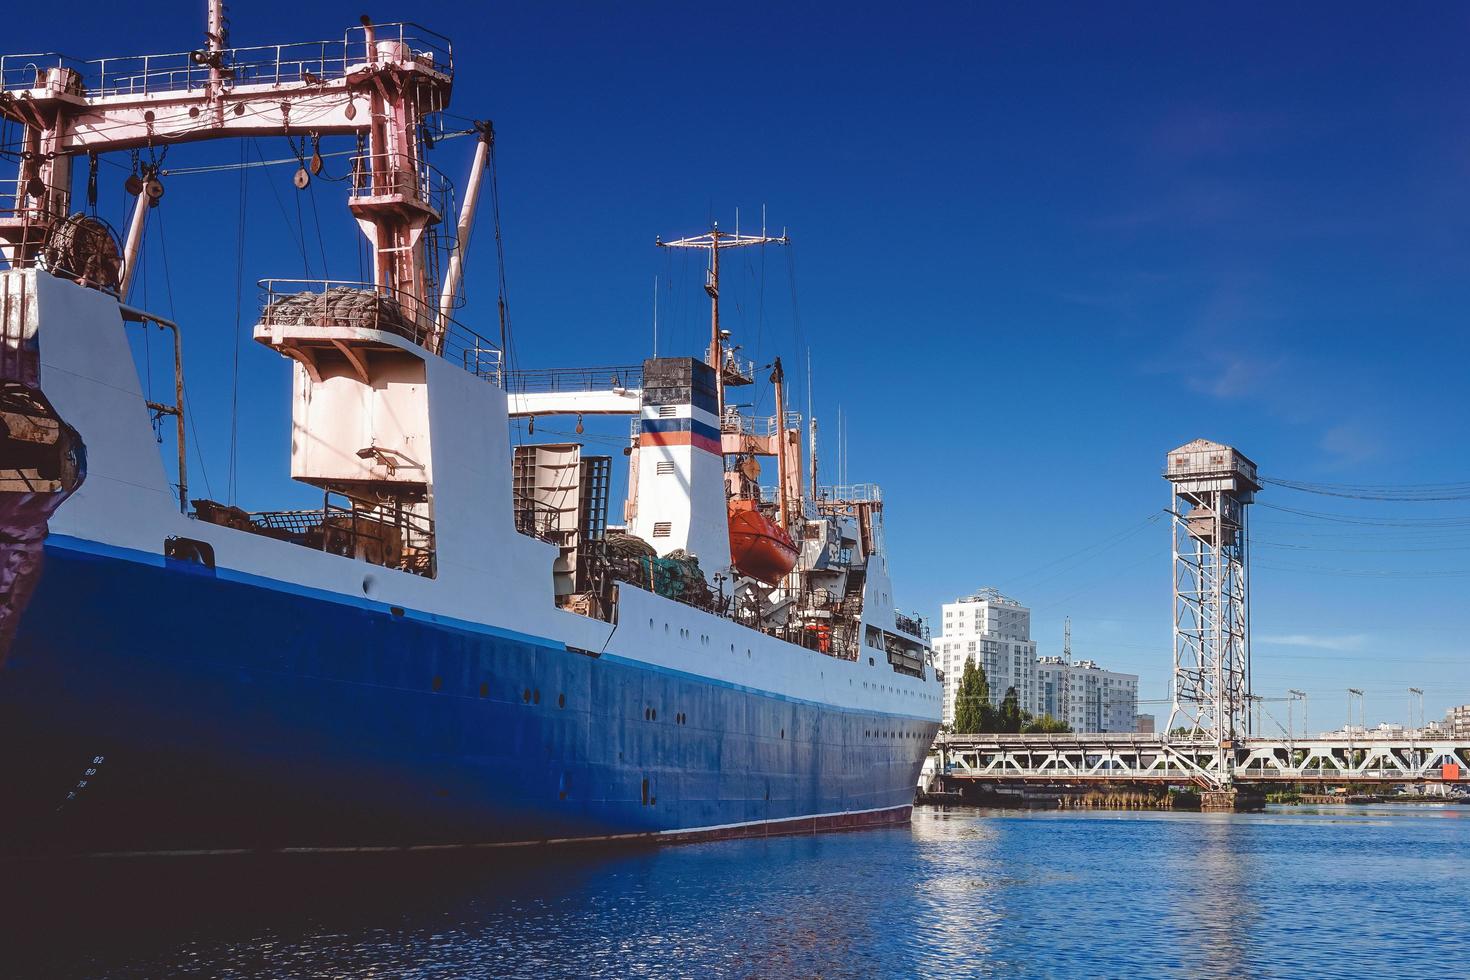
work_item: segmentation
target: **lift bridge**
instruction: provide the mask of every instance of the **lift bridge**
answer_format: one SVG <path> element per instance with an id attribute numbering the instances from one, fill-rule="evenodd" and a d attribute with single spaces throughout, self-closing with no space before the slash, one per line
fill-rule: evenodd
<path id="1" fill-rule="evenodd" d="M 1165 734 L 944 734 L 937 741 L 942 786 L 950 790 L 973 786 L 1116 787 L 1146 785 L 1192 786 L 1200 791 L 1204 809 L 1257 809 L 1271 784 L 1323 783 L 1369 787 L 1382 784 L 1456 782 L 1470 779 L 1470 738 L 1422 738 L 1413 736 L 1263 737 L 1250 729 L 1250 648 L 1248 566 L 1248 509 L 1260 487 L 1254 463 L 1232 447 L 1197 439 L 1169 453 L 1164 475 L 1171 487 L 1174 634 L 1172 708 Z"/>

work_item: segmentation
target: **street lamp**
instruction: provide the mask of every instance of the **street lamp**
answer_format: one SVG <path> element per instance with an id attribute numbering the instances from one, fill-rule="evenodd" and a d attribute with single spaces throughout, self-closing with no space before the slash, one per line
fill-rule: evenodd
<path id="1" fill-rule="evenodd" d="M 1348 700 L 1347 702 L 1348 714 L 1347 724 L 1350 729 L 1352 725 L 1352 718 L 1351 709 L 1354 696 L 1358 697 L 1360 726 L 1364 728 L 1364 732 L 1366 735 L 1366 729 L 1364 715 L 1363 690 L 1355 688 L 1347 688 Z"/>
<path id="2" fill-rule="evenodd" d="M 1416 687 L 1410 687 L 1408 691 L 1410 695 L 1409 706 L 1409 723 L 1411 728 L 1415 728 L 1414 721 L 1414 698 L 1418 697 L 1420 722 L 1417 727 L 1421 730 L 1424 726 L 1423 690 Z"/>

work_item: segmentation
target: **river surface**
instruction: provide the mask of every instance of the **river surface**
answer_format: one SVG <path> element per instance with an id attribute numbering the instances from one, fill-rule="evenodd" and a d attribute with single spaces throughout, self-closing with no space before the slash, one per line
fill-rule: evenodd
<path id="1" fill-rule="evenodd" d="M 128 859 L 0 866 L 0 975 L 18 977 L 859 977 L 1470 977 L 1470 806 L 1279 807 L 1254 815 L 1112 812 L 1025 812 L 919 808 L 911 827 L 610 852 L 441 853 L 398 856 Z"/>

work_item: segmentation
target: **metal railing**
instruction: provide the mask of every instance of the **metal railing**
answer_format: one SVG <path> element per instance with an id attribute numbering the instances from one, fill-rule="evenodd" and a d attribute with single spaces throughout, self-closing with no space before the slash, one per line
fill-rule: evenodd
<path id="1" fill-rule="evenodd" d="M 816 491 L 816 500 L 825 503 L 882 503 L 881 487 L 876 484 L 864 483 L 819 487 Z"/>
<path id="2" fill-rule="evenodd" d="M 526 369 L 507 372 L 505 383 L 506 390 L 515 393 L 565 393 L 642 388 L 642 365 L 632 365 L 578 368 Z"/>
<path id="3" fill-rule="evenodd" d="M 930 633 L 927 625 L 921 616 L 915 615 L 910 616 L 895 610 L 895 625 L 898 630 L 914 637 L 926 640 L 930 639 Z"/>
<path id="4" fill-rule="evenodd" d="M 224 49 L 220 56 L 227 86 L 294 83 L 338 79 L 355 66 L 379 61 L 412 62 L 447 76 L 453 73 L 453 52 L 449 39 L 414 23 L 402 22 L 349 28 L 340 39 Z M 57 53 L 27 53 L 0 57 L 0 85 L 9 90 L 45 87 L 50 69 L 67 68 L 77 72 L 89 97 L 130 96 L 201 89 L 210 81 L 210 67 L 197 51 L 117 57 L 82 61 Z M 369 29 L 375 41 L 371 48 L 367 42 Z"/>
<path id="5" fill-rule="evenodd" d="M 748 416 L 732 411 L 727 411 L 720 421 L 721 433 L 738 434 L 757 437 L 771 437 L 782 429 L 777 423 L 777 415 L 758 417 Z M 787 411 L 785 415 L 785 428 L 789 429 L 801 426 L 802 417 L 800 413 Z"/>
<path id="6" fill-rule="evenodd" d="M 515 527 L 517 532 L 553 544 L 561 544 L 561 514 L 557 508 L 549 504 L 522 493 L 514 493 L 513 500 Z"/>
<path id="7" fill-rule="evenodd" d="M 402 159 L 400 153 L 359 153 L 349 158 L 349 202 L 396 195 L 425 204 L 441 217 L 455 218 L 455 187 L 451 179 L 426 161 L 415 162 Z M 441 241 L 441 247 L 454 247 L 457 243 L 453 241 Z"/>
<path id="8" fill-rule="evenodd" d="M 726 350 L 721 366 L 723 376 L 727 384 L 734 382 L 741 383 L 747 383 L 753 381 L 755 374 L 755 366 L 753 360 L 738 355 L 732 351 Z"/>
<path id="9" fill-rule="evenodd" d="M 428 350 L 439 324 L 438 312 L 391 290 L 380 290 L 371 283 L 331 280 L 267 279 L 257 282 L 262 291 L 260 323 L 269 326 L 347 327 L 392 333 Z M 430 351 L 497 385 L 502 382 L 502 352 L 497 345 L 451 318 L 446 318 L 438 349 Z"/>
<path id="10" fill-rule="evenodd" d="M 316 550 L 433 578 L 436 569 L 434 523 L 431 518 L 387 505 L 363 507 L 341 494 L 326 492 L 322 508 L 251 512 L 205 500 L 194 500 L 195 516 L 206 522 L 247 531 Z"/>

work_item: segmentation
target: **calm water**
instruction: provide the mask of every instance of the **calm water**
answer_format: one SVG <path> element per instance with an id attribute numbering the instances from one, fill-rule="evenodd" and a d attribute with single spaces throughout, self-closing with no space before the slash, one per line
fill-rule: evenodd
<path id="1" fill-rule="evenodd" d="M 1128 977 L 1470 977 L 1470 807 L 1285 808 L 1255 815 L 918 810 L 911 828 L 509 860 L 504 855 L 107 861 L 0 868 L 0 972 L 8 976 L 533 977 Z"/>

